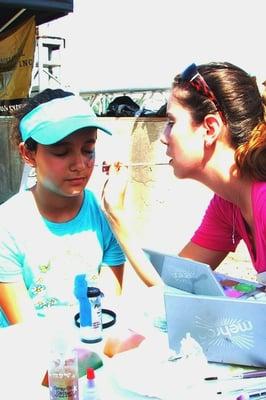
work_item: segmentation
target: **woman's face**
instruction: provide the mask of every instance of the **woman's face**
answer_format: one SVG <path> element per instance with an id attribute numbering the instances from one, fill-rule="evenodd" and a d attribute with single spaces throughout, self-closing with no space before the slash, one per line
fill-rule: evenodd
<path id="1" fill-rule="evenodd" d="M 38 144 L 37 149 L 34 153 L 34 161 L 37 177 L 37 182 L 47 189 L 53 192 L 67 197 L 76 196 L 82 193 L 90 178 L 93 170 L 95 159 L 95 146 L 97 138 L 97 130 L 94 128 L 84 128 L 71 134 L 56 144 L 50 145 L 44 145 Z"/>
<path id="2" fill-rule="evenodd" d="M 172 94 L 169 99 L 167 108 L 168 122 L 161 137 L 161 142 L 167 146 L 166 154 L 171 158 L 170 164 L 173 166 L 175 176 L 179 178 L 196 178 L 203 164 L 204 154 L 204 137 L 205 131 L 202 125 L 194 125 L 190 112 L 179 104 Z"/>

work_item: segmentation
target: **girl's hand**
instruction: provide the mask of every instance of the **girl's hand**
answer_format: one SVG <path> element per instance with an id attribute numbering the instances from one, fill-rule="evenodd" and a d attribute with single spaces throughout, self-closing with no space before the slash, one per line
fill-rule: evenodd
<path id="1" fill-rule="evenodd" d="M 129 178 L 128 168 L 124 166 L 121 162 L 116 162 L 109 166 L 105 171 L 108 176 L 108 178 L 104 185 L 102 192 L 102 205 L 103 209 L 109 218 L 110 217 L 115 220 L 124 213 L 125 207 L 125 196 Z M 102 169 L 104 170 L 104 164 Z"/>

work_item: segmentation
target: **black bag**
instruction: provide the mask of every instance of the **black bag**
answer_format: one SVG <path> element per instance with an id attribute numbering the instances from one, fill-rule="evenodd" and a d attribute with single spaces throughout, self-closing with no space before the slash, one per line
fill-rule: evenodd
<path id="1" fill-rule="evenodd" d="M 118 96 L 112 101 L 110 103 L 108 107 L 105 115 L 107 116 L 122 117 L 131 117 L 137 115 L 140 108 L 138 104 L 133 101 L 129 96 Z"/>

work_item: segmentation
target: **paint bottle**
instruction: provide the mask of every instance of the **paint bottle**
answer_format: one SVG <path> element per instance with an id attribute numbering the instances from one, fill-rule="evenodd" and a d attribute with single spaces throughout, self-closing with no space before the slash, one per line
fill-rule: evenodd
<path id="1" fill-rule="evenodd" d="M 95 380 L 95 376 L 94 369 L 92 368 L 87 368 L 87 370 L 86 377 L 87 377 L 84 388 L 82 400 L 98 400 L 100 399 L 99 396 Z"/>
<path id="2" fill-rule="evenodd" d="M 88 287 L 87 292 L 87 297 L 90 304 L 91 312 L 91 324 L 83 327 L 80 323 L 80 337 L 82 342 L 89 343 L 95 343 L 101 341 L 103 337 L 102 334 L 102 315 L 101 298 L 102 294 L 99 288 L 95 287 Z"/>

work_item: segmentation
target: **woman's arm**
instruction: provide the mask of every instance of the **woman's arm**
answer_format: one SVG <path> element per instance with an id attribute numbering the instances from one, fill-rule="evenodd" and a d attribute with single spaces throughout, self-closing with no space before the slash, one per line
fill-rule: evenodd
<path id="1" fill-rule="evenodd" d="M 113 231 L 130 264 L 133 268 L 139 277 L 147 286 L 151 286 L 155 285 L 162 284 L 161 278 L 154 267 L 148 259 L 141 247 L 136 237 L 132 233 L 129 226 L 127 221 L 126 216 L 121 213 L 119 217 L 117 213 L 114 219 L 114 214 L 111 216 L 107 216 Z"/>
<path id="2" fill-rule="evenodd" d="M 210 265 L 213 270 L 217 268 L 227 255 L 228 253 L 226 252 L 211 250 L 202 247 L 190 241 L 184 248 L 180 251 L 179 256 L 201 262 Z"/>
<path id="3" fill-rule="evenodd" d="M 138 275 L 147 286 L 151 286 L 159 283 L 162 284 L 162 280 L 153 266 L 149 261 L 142 250 L 140 245 L 135 237 L 133 237 L 125 211 L 124 203 L 126 190 L 128 179 L 128 173 L 127 168 L 123 167 L 120 163 L 117 163 L 109 169 L 109 178 L 106 182 L 102 192 L 103 208 L 113 230 L 130 263 Z M 200 246 L 190 241 L 178 254 L 182 257 L 192 259 L 210 265 L 212 269 L 216 269 L 223 260 L 227 256 L 228 252 L 211 250 Z"/>
<path id="4" fill-rule="evenodd" d="M 143 251 L 136 237 L 130 228 L 129 220 L 127 217 L 124 206 L 125 196 L 128 180 L 128 169 L 119 163 L 117 163 L 109 168 L 109 177 L 104 186 L 102 194 L 102 203 L 103 209 L 113 231 L 129 262 L 142 281 L 148 286 L 162 284 L 161 278 Z"/>
<path id="5" fill-rule="evenodd" d="M 26 289 L 25 285 L 23 281 L 8 283 L 0 282 L 0 306 L 10 324 L 14 324 L 35 318 L 37 317 L 35 309 Z"/>

